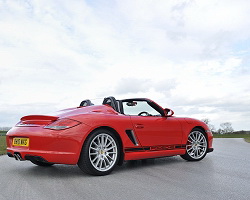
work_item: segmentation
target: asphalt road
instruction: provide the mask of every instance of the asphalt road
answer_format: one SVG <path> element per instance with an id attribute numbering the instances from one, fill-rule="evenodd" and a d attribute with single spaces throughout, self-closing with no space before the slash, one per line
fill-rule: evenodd
<path id="1" fill-rule="evenodd" d="M 87 200 L 98 199 L 106 199 L 153 200 L 169 199 L 174 200 L 182 199 L 223 200 L 250 200 L 250 144 L 241 139 L 214 139 L 214 145 L 215 151 L 207 155 L 205 159 L 199 162 L 189 162 L 185 161 L 178 156 L 165 158 L 126 162 L 123 166 L 116 168 L 111 175 L 100 177 L 95 177 L 87 175 L 81 172 L 77 166 L 61 165 L 57 165 L 47 168 L 36 166 L 27 161 L 20 162 L 5 156 L 0 156 L 0 199 L 3 200 L 52 200 L 56 199 L 60 200 L 89 199 Z"/>

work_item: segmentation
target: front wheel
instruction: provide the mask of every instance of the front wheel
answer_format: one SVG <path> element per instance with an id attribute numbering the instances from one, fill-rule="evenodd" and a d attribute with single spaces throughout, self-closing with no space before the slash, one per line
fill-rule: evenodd
<path id="1" fill-rule="evenodd" d="M 86 140 L 83 146 L 79 161 L 78 160 L 78 165 L 81 170 L 88 174 L 93 175 L 106 175 L 110 173 L 114 168 L 117 164 L 120 153 L 120 150 L 119 143 L 115 135 L 111 132 L 105 129 L 99 129 L 91 133 L 91 134 Z"/>
<path id="2" fill-rule="evenodd" d="M 188 138 L 186 146 L 186 153 L 183 155 L 181 155 L 182 158 L 189 161 L 197 161 L 201 160 L 206 156 L 207 152 L 208 145 L 207 143 L 207 139 L 204 132 L 200 129 L 196 128 L 192 130 L 189 135 Z"/>

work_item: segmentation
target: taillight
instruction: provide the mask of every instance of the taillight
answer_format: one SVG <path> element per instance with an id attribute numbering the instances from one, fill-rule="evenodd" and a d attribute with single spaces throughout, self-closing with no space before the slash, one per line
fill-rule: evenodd
<path id="1" fill-rule="evenodd" d="M 56 121 L 50 124 L 45 126 L 44 128 L 56 130 L 61 130 L 70 128 L 76 126 L 80 124 L 81 123 L 75 120 L 64 118 L 63 119 L 59 119 Z"/>

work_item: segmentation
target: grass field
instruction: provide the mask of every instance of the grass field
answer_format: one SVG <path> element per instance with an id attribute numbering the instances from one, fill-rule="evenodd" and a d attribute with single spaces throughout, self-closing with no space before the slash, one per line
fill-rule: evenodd
<path id="1" fill-rule="evenodd" d="M 6 154 L 6 137 L 4 136 L 0 136 L 0 155 Z"/>
<path id="2" fill-rule="evenodd" d="M 5 136 L 7 132 L 8 131 L 0 131 L 0 155 L 6 154 L 6 136 Z"/>
<path id="3" fill-rule="evenodd" d="M 250 144 L 250 134 L 214 134 L 214 136 L 213 134 L 214 138 L 244 138 L 246 142 L 249 142 Z"/>

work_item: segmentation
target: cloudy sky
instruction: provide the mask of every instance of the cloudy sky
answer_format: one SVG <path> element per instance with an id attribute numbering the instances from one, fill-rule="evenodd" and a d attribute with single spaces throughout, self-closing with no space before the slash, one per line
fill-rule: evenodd
<path id="1" fill-rule="evenodd" d="M 0 126 L 14 126 L 21 116 L 31 114 L 43 114 L 64 108 L 78 106 L 81 100 L 88 98 L 98 98 L 112 95 L 118 99 L 134 97 L 147 97 L 153 99 L 164 107 L 169 107 L 174 110 L 177 116 L 184 116 L 193 117 L 198 119 L 209 118 L 216 128 L 223 122 L 231 122 L 235 130 L 250 130 L 250 11 L 250 0 L 244 0 L 148 0 L 20 0 L 0 0 Z"/>

